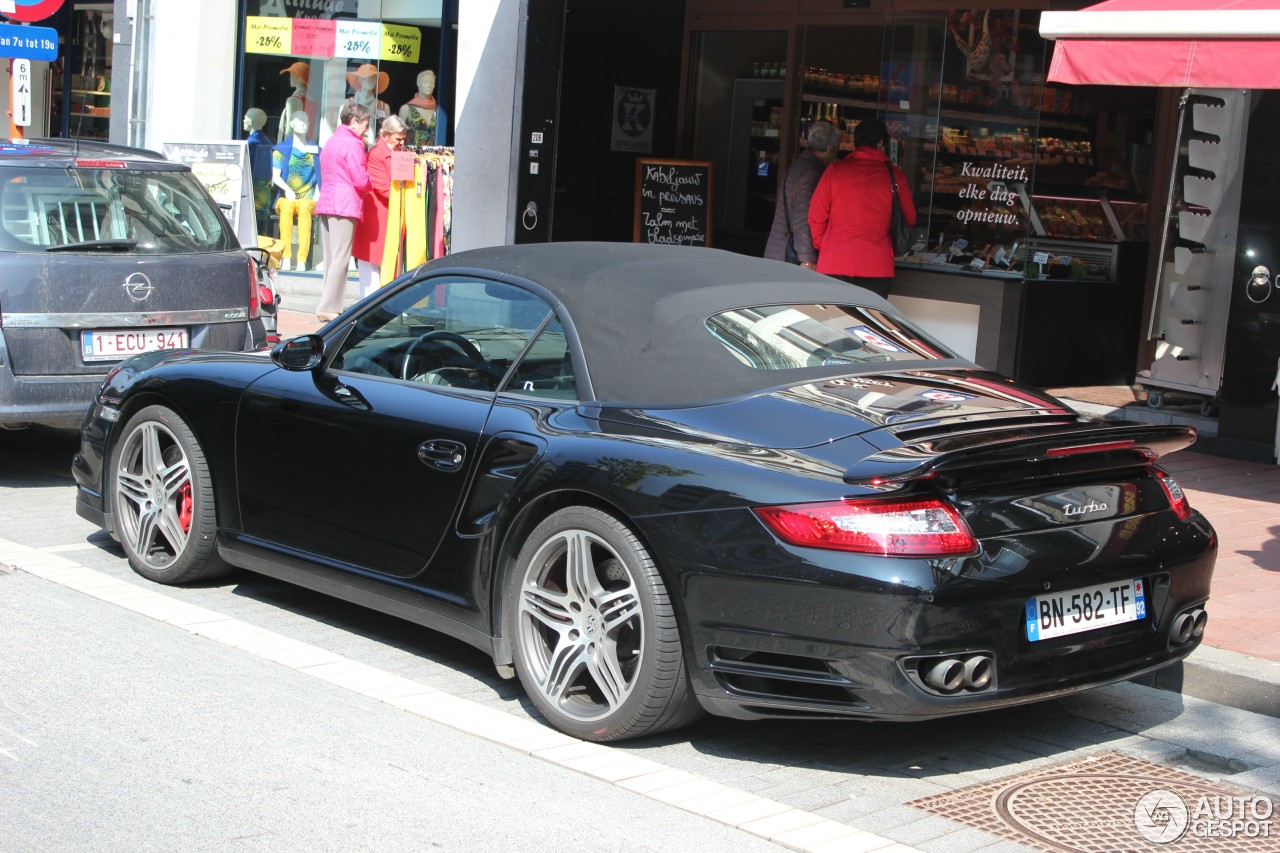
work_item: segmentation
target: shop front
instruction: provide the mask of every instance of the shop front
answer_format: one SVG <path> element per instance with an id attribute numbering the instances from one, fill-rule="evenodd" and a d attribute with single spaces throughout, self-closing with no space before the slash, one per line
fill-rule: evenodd
<path id="1" fill-rule="evenodd" d="M 392 161 L 392 212 L 387 221 L 390 270 L 408 268 L 448 251 L 453 155 L 451 117 L 454 101 L 456 41 L 456 3 L 388 0 L 239 0 L 240 42 L 236 111 L 241 127 L 239 138 L 247 141 L 258 235 L 276 243 L 284 270 L 313 272 L 324 255 L 312 217 L 320 187 L 319 154 L 340 123 L 341 108 L 350 103 L 366 105 L 372 115 L 365 142 L 372 148 L 387 118 L 396 117 L 405 127 L 403 153 Z"/>
<path id="2" fill-rule="evenodd" d="M 1149 401 L 1157 405 L 1176 397 L 1201 401 L 1203 412 L 1217 414 L 1218 437 L 1233 455 L 1270 462 L 1280 453 L 1277 390 L 1280 386 L 1280 275 L 1280 246 L 1276 238 L 1280 220 L 1275 201 L 1280 182 L 1275 165 L 1275 143 L 1280 124 L 1280 71 L 1272 60 L 1280 38 L 1280 4 L 1266 0 L 1196 0 L 1170 5 L 1134 0 L 1113 0 L 1081 11 L 1045 14 L 1041 29 L 1057 41 L 1048 77 L 1071 84 L 1148 87 L 1177 95 L 1179 115 L 1170 164 L 1167 201 L 1155 220 L 1159 243 L 1147 335 L 1152 347 L 1138 381 L 1150 389 Z"/>
<path id="3" fill-rule="evenodd" d="M 954 8 L 907 0 L 878 3 L 808 3 L 788 14 L 741 16 L 710 0 L 693 1 L 687 20 L 694 59 L 688 67 L 687 139 L 691 155 L 716 162 L 720 191 L 716 245 L 760 255 L 773 214 L 779 172 L 799 154 L 812 121 L 835 123 L 851 151 L 854 127 L 865 118 L 881 117 L 890 128 L 889 154 L 907 174 L 918 214 L 911 250 L 899 258 L 890 299 L 915 321 L 976 362 L 1044 387 L 1129 384 L 1135 379 L 1148 272 L 1152 202 L 1161 200 L 1153 166 L 1169 110 L 1152 89 L 1047 85 L 1044 79 L 1052 45 L 1038 34 L 1039 9 L 998 6 Z"/>

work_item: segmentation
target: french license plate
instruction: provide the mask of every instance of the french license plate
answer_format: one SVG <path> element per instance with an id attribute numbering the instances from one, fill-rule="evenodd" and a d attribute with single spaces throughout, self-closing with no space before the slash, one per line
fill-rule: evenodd
<path id="1" fill-rule="evenodd" d="M 164 349 L 180 349 L 188 347 L 188 333 L 186 329 L 147 329 L 92 331 L 83 332 L 81 338 L 83 361 L 116 360 L 141 353 Z"/>
<path id="2" fill-rule="evenodd" d="M 1145 619 L 1146 613 L 1144 583 L 1142 579 L 1132 579 L 1062 592 L 1057 594 L 1037 596 L 1027 600 L 1025 607 L 1027 638 L 1032 642 L 1084 632 L 1104 627 Z"/>

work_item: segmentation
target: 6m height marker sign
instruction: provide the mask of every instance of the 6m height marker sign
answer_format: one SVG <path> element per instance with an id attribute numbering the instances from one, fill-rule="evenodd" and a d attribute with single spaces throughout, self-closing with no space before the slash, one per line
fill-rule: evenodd
<path id="1" fill-rule="evenodd" d="M 30 60 L 22 58 L 12 60 L 10 106 L 13 123 L 18 126 L 31 126 L 31 81 L 31 65 Z"/>

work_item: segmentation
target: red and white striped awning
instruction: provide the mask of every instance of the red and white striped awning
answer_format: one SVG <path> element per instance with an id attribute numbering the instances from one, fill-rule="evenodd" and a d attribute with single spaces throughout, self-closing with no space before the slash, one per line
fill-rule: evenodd
<path id="1" fill-rule="evenodd" d="M 1076 12 L 1042 12 L 1040 24 L 1041 36 L 1056 40 L 1047 81 L 1074 84 L 1213 88 L 1280 89 L 1280 3 L 1275 0 L 1109 0 Z"/>

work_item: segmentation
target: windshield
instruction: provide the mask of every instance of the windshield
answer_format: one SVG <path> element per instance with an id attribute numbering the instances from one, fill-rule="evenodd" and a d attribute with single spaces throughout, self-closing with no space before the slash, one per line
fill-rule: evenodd
<path id="1" fill-rule="evenodd" d="M 797 304 L 741 308 L 713 315 L 706 322 L 707 328 L 739 361 L 757 369 L 780 370 L 846 364 L 956 358 L 953 353 L 894 316 L 872 308 L 841 305 Z"/>
<path id="2" fill-rule="evenodd" d="M 187 171 L 144 171 L 114 168 L 60 168 L 0 167 L 0 249 L 15 251 L 104 252 L 132 252 L 157 255 L 228 251 L 237 244 L 218 209 L 193 176 Z"/>

